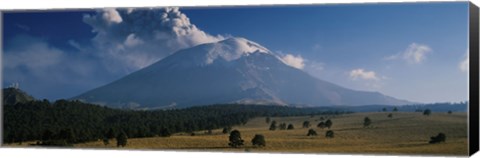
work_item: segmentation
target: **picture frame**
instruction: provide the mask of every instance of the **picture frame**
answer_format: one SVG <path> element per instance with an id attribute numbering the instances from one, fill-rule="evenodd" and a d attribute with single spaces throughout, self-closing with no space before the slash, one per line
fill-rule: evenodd
<path id="1" fill-rule="evenodd" d="M 209 58 L 200 61 L 199 67 L 208 67 L 211 63 L 215 63 L 217 59 L 221 59 L 222 62 L 235 61 L 243 57 L 243 54 L 239 54 L 236 52 L 232 54 L 230 51 L 235 51 L 236 49 L 244 49 L 239 52 L 248 52 L 250 48 L 256 49 L 249 53 L 255 54 L 257 52 L 267 52 L 267 55 L 269 52 L 276 53 L 276 58 L 282 63 L 297 69 L 303 70 L 305 68 L 306 62 L 303 61 L 316 61 L 312 58 L 303 58 L 303 57 L 308 57 L 308 55 L 304 55 L 302 56 L 300 52 L 299 55 L 284 53 L 280 51 L 275 52 L 264 46 L 264 44 L 260 42 L 252 41 L 246 38 L 223 37 L 223 35 L 217 36 L 211 34 L 201 29 L 204 27 L 198 27 L 192 23 L 194 18 L 191 19 L 188 18 L 190 14 L 185 14 L 182 12 L 182 8 L 184 8 L 185 10 L 194 12 L 195 11 L 201 12 L 201 10 L 227 10 L 225 12 L 228 12 L 228 9 L 239 10 L 238 12 L 242 12 L 242 9 L 247 10 L 253 8 L 255 10 L 257 8 L 258 12 L 264 12 L 261 9 L 269 10 L 275 10 L 275 9 L 308 8 L 311 7 L 314 8 L 312 10 L 318 9 L 320 10 L 331 7 L 331 8 L 335 8 L 335 7 L 341 8 L 342 6 L 351 7 L 355 9 L 355 6 L 360 8 L 363 7 L 370 6 L 375 7 L 377 5 L 395 6 L 395 5 L 402 5 L 402 3 L 397 4 L 379 3 L 379 4 L 332 4 L 332 5 L 328 5 L 319 4 L 319 5 L 286 5 L 286 6 L 275 6 L 274 4 L 273 6 L 266 5 L 266 6 L 236 6 L 236 7 L 180 7 L 180 9 L 175 8 L 166 12 L 173 12 L 173 16 L 179 16 L 179 19 L 188 20 L 186 32 L 191 31 L 193 34 L 202 33 L 206 34 L 206 36 L 196 36 L 197 35 L 181 34 L 183 33 L 181 29 L 180 32 L 174 32 L 177 33 L 176 36 L 183 36 L 183 35 L 191 36 L 187 38 L 193 38 L 188 41 L 186 45 L 185 43 L 175 43 L 176 47 L 182 48 L 181 49 L 178 48 L 170 50 L 165 48 L 165 51 L 177 52 L 187 52 L 182 54 L 188 54 L 189 52 L 188 49 L 199 45 L 204 46 L 202 49 L 210 49 L 212 47 L 220 47 L 220 49 L 213 49 L 214 51 L 221 52 L 226 50 L 227 54 L 217 53 L 217 54 L 207 54 L 211 56 L 218 56 L 212 59 Z M 91 39 L 92 41 L 97 40 L 97 42 L 103 38 L 104 41 L 106 39 L 114 41 L 111 43 L 95 43 L 101 46 L 92 46 L 92 48 L 87 48 L 92 50 L 92 49 L 104 50 L 103 51 L 114 51 L 126 53 L 121 55 L 120 59 L 116 59 L 111 61 L 104 61 L 104 65 L 108 65 L 107 63 L 114 65 L 113 63 L 119 64 L 118 63 L 125 64 L 130 62 L 131 65 L 132 61 L 122 62 L 122 60 L 131 60 L 127 58 L 121 58 L 129 55 L 128 52 L 121 52 L 123 50 L 135 50 L 138 49 L 141 54 L 141 51 L 155 50 L 161 47 L 153 46 L 150 49 L 145 45 L 150 42 L 145 39 L 153 40 L 152 41 L 159 40 L 155 38 L 160 38 L 166 35 L 154 34 L 159 32 L 150 32 L 150 33 L 142 34 L 142 32 L 135 32 L 118 36 L 121 40 L 115 41 L 111 39 L 117 38 L 114 36 L 115 34 L 111 35 L 109 33 L 113 33 L 108 31 L 102 32 L 102 29 L 118 29 L 113 27 L 109 27 L 109 25 L 113 25 L 128 21 L 128 17 L 124 17 L 124 15 L 130 14 L 128 12 L 130 12 L 128 8 L 116 8 L 112 10 L 109 7 L 102 11 L 98 11 L 95 14 L 93 10 L 86 10 L 87 13 L 82 14 L 84 15 L 82 21 L 94 29 L 90 29 L 88 31 L 92 30 L 97 31 L 91 34 L 89 39 Z M 469 92 L 468 93 L 468 102 L 466 103 L 468 110 L 466 110 L 465 117 L 468 117 L 467 122 L 464 123 L 469 125 L 465 128 L 468 132 L 466 140 L 468 142 L 466 147 L 468 152 L 466 155 L 471 155 L 478 151 L 478 8 L 471 2 L 458 2 L 464 4 L 468 8 L 466 13 L 468 20 L 466 20 L 468 23 L 468 30 L 462 30 L 468 32 L 469 35 L 464 37 L 468 37 L 467 43 L 463 43 L 469 46 L 467 51 L 468 53 L 460 54 L 461 55 L 467 54 L 468 65 L 469 64 L 467 72 L 468 80 L 466 83 L 468 86 L 467 88 Z M 307 107 L 312 105 L 313 102 L 302 102 L 301 100 L 300 102 L 282 104 L 284 103 L 278 100 L 289 100 L 284 98 L 287 98 L 287 96 L 292 95 L 291 94 L 264 97 L 267 94 L 263 88 L 261 92 L 258 89 L 254 89 L 252 91 L 248 91 L 248 93 L 237 93 L 229 96 L 235 96 L 234 99 L 226 97 L 224 100 L 229 100 L 223 103 L 232 103 L 232 100 L 236 101 L 235 104 L 277 104 L 287 105 L 290 104 L 297 107 Z M 168 100 L 160 104 L 159 100 L 153 101 L 162 107 L 159 109 L 167 111 L 171 109 L 188 109 L 191 108 L 188 105 L 192 105 L 197 103 L 194 102 L 198 102 L 198 104 L 207 105 L 222 103 L 222 101 L 214 101 L 214 102 L 204 101 L 201 98 L 210 97 L 206 92 L 188 93 L 188 95 L 181 96 L 181 98 L 187 98 L 187 99 L 173 99 L 175 101 L 169 100 L 168 97 L 162 98 L 161 100 Z M 426 44 L 412 43 L 405 47 L 404 45 L 404 50 L 397 49 L 400 52 L 396 54 L 395 53 L 383 54 L 385 61 L 397 62 L 398 65 L 400 63 L 400 60 L 405 60 L 405 62 L 400 64 L 405 64 L 405 65 L 412 64 L 408 62 L 413 62 L 413 65 L 418 61 L 422 62 L 424 57 L 413 56 L 411 61 L 407 61 L 409 60 L 405 52 L 408 52 L 409 50 L 416 50 L 427 52 L 425 54 L 432 52 L 433 49 L 434 53 L 438 50 L 433 48 Z M 355 114 L 361 113 L 366 111 L 362 111 L 367 108 L 345 108 L 343 104 L 352 104 L 357 102 L 362 102 L 360 100 L 348 101 L 341 102 L 337 100 L 336 108 L 341 107 L 335 111 L 327 111 L 326 113 L 324 109 L 318 110 L 316 114 L 311 111 L 315 111 L 315 109 L 308 109 L 313 114 L 308 114 L 310 118 L 310 115 L 317 116 L 323 116 L 324 114 L 327 114 L 330 119 L 330 117 L 340 117 L 340 120 L 343 119 L 345 113 L 345 116 L 349 116 L 352 111 Z M 388 76 L 379 76 L 378 71 L 361 68 L 353 69 L 354 67 L 351 67 L 351 71 L 347 71 L 348 73 L 343 75 L 351 78 L 349 78 L 351 82 L 360 80 L 373 80 L 376 81 L 383 80 L 383 77 L 388 78 Z M 99 97 L 100 95 L 96 95 L 102 92 L 96 92 L 92 90 L 91 94 L 86 94 L 85 97 L 66 99 L 66 102 L 53 102 L 51 101 L 52 105 L 75 104 L 75 102 L 89 102 L 89 103 L 97 104 L 101 106 L 111 107 L 107 105 L 116 104 L 117 102 L 123 102 L 124 100 L 121 99 L 125 99 L 128 100 L 129 95 L 122 95 L 123 97 L 120 99 L 122 101 L 88 100 L 88 97 L 94 96 Z M 12 33 L 11 37 L 2 37 L 5 43 L 2 46 L 3 48 L 8 48 L 1 51 L 3 52 L 3 59 L 15 59 L 18 60 L 19 59 L 9 56 L 13 52 L 21 54 L 23 52 L 28 52 L 19 48 L 20 50 L 17 51 L 16 48 L 11 47 L 16 46 L 8 43 L 10 41 L 20 40 L 20 41 L 29 41 L 39 42 L 34 40 L 38 40 L 38 39 L 28 39 L 28 38 L 23 39 L 13 39 L 15 33 Z M 117 107 L 114 108 L 135 109 L 134 111 L 138 110 L 156 111 L 159 108 L 155 105 L 148 102 L 137 102 L 136 100 L 135 102 L 120 103 Z M 223 124 L 222 125 L 214 125 L 214 127 L 207 127 L 208 125 L 204 125 L 203 128 L 198 128 L 202 130 L 199 130 L 192 127 L 193 133 L 199 135 L 199 131 L 201 134 L 200 135 L 212 135 L 210 133 L 216 134 L 224 133 L 219 130 L 223 128 L 221 126 L 226 126 Z M 167 127 L 161 126 L 161 129 L 158 130 L 156 134 L 151 135 L 143 133 L 144 136 L 141 136 L 138 131 L 127 131 L 126 129 L 122 129 L 125 134 L 130 136 L 127 136 L 129 138 L 140 138 L 140 137 L 162 137 L 160 135 L 165 132 L 165 129 Z M 149 56 L 149 54 L 142 54 L 146 56 L 142 58 L 142 61 L 140 62 L 141 69 L 151 67 L 150 64 L 156 63 L 156 60 L 147 60 L 152 58 L 166 58 L 171 55 Z M 50 49 L 49 52 L 56 52 L 57 54 L 65 53 L 64 48 L 60 48 L 65 46 L 60 46 L 46 42 L 46 49 Z M 271 118 L 267 116 L 272 116 L 275 121 L 275 119 L 282 120 L 282 117 L 286 117 L 287 115 L 297 115 L 290 113 L 293 109 L 286 109 L 287 112 L 282 112 L 280 108 L 279 113 L 284 113 L 279 115 L 282 116 L 277 118 L 273 117 L 274 114 L 260 115 L 255 117 L 264 117 L 264 119 Z M 76 137 L 81 132 L 74 129 L 73 132 L 65 129 L 55 127 L 55 132 L 52 133 L 52 137 L 55 137 L 53 135 L 61 135 L 60 133 L 74 133 Z M 158 87 L 165 87 L 170 84 L 175 85 L 174 88 L 169 89 L 168 90 L 181 89 L 179 88 L 181 84 L 189 84 L 182 81 L 182 83 L 169 82 L 171 79 L 165 79 L 164 82 L 168 82 L 169 84 L 156 85 Z M 101 87 L 107 87 L 106 90 L 103 90 L 111 93 L 114 92 L 115 93 L 123 92 L 122 89 L 115 89 L 115 86 L 109 86 L 114 87 L 113 89 L 107 89 L 110 82 L 105 82 L 101 85 L 107 85 L 107 86 L 96 86 L 101 88 L 96 88 L 102 90 Z M 78 41 L 74 40 L 63 42 L 69 44 L 69 47 L 73 47 L 73 49 L 78 49 L 77 52 L 80 52 L 82 48 L 80 47 Z M 456 2 L 425 2 L 425 3 L 419 2 L 419 3 L 411 3 L 406 5 L 413 5 L 425 4 L 426 6 L 440 4 L 440 3 L 447 4 Z M 139 68 L 123 67 L 123 69 L 133 69 L 128 71 L 138 74 L 146 73 L 150 71 L 159 71 L 151 68 L 142 72 L 137 72 Z M 2 66 L 7 68 L 3 70 L 4 73 L 3 76 L 8 76 L 8 72 L 13 72 L 21 69 L 13 66 L 13 68 L 7 65 Z M 184 138 L 185 134 L 191 134 L 191 131 L 182 131 L 182 130 L 174 129 L 174 137 L 179 136 Z M 111 48 L 100 48 L 102 45 L 121 44 L 125 48 L 112 50 Z M 183 66 L 189 66 L 189 63 L 198 62 L 198 60 L 189 61 L 187 64 L 181 62 L 178 60 L 171 60 L 171 62 L 183 64 L 174 64 L 177 67 L 185 68 Z M 214 78 L 202 78 L 203 77 L 195 76 L 192 78 L 205 79 L 206 81 L 214 80 L 215 82 L 213 83 L 222 85 L 229 85 L 227 83 L 222 83 L 223 80 L 214 80 Z M 368 152 L 351 151 L 352 154 L 390 154 L 387 152 L 374 151 L 373 153 Z M 168 146 L 165 147 L 153 148 L 154 150 L 167 150 L 167 151 L 173 149 L 175 151 L 183 151 L 179 148 L 172 148 Z M 11 65 L 15 65 L 15 64 L 22 66 L 23 64 L 24 67 L 22 68 L 25 69 L 25 66 L 27 69 L 32 68 L 27 66 L 28 63 L 35 63 L 34 60 L 26 60 L 27 63 L 21 63 L 22 61 L 20 60 L 20 63 L 16 63 Z M 203 151 L 203 149 L 207 148 L 205 151 L 223 151 L 223 150 L 208 150 L 207 147 L 192 148 L 192 147 L 187 148 L 187 151 L 193 149 L 193 151 Z M 16 23 L 14 25 L 18 31 L 18 29 L 24 29 L 25 32 L 29 32 L 25 30 L 29 30 L 31 26 L 22 26 L 22 24 Z M 373 107 L 378 108 L 374 111 L 370 109 L 368 111 L 376 114 L 382 113 L 382 110 L 390 107 Z M 312 153 L 324 154 L 339 153 L 332 150 L 331 152 L 327 151 L 318 150 Z M 126 85 L 144 86 L 139 89 L 145 89 L 152 85 L 142 85 L 138 83 L 134 83 L 124 82 L 129 84 Z M 239 151 L 244 152 L 256 152 L 257 148 L 243 148 Z M 365 119 L 361 119 L 364 127 L 362 128 L 369 127 L 371 123 L 368 123 L 368 125 L 365 125 L 366 122 L 376 122 L 374 121 L 366 121 L 368 118 L 370 120 L 370 117 L 365 117 Z M 248 140 L 243 140 L 249 143 L 250 139 L 256 138 L 255 133 L 248 133 Z M 259 150 L 261 153 L 266 151 L 267 152 L 277 153 L 275 149 L 269 148 L 270 149 L 264 150 L 264 149 Z M 20 90 L 22 86 L 19 86 L 18 83 L 14 82 L 11 88 Z M 205 95 L 205 96 L 200 97 L 200 99 L 191 97 L 194 99 L 188 98 L 188 96 L 193 96 L 192 94 L 199 95 L 201 96 L 200 94 Z M 5 19 L 9 17 L 7 15 L 10 13 L 7 11 L 4 12 L 2 11 L 2 18 Z M 194 38 L 205 38 L 201 40 L 207 40 L 208 42 L 192 41 Z M 207 70 L 205 72 L 215 72 L 213 74 L 219 74 L 219 72 L 223 73 L 224 71 L 213 71 L 213 70 Z M 228 78 L 228 76 L 223 76 L 219 78 L 227 78 L 228 81 L 234 81 L 235 78 Z M 306 112 L 298 111 L 298 115 L 308 116 Z M 250 128 L 254 128 L 249 126 L 248 122 L 242 122 L 244 120 L 236 123 L 244 124 Z M 222 20 L 221 16 L 217 16 L 217 19 L 210 21 L 210 23 L 215 23 L 215 20 Z M 6 87 L 7 83 L 5 83 L 6 80 L 7 82 L 12 81 L 4 78 L 2 79 L 4 80 L 3 86 Z M 211 46 L 207 44 L 211 42 L 218 42 L 219 44 Z M 255 55 L 245 55 L 253 58 L 245 59 L 246 63 L 248 60 L 254 60 L 255 58 L 251 57 Z M 416 108 L 415 105 L 417 104 L 413 102 L 408 104 L 413 106 L 408 108 Z M 398 153 L 394 152 L 393 154 L 409 154 L 409 152 L 398 152 Z M 184 93 L 184 91 L 181 91 L 169 97 L 178 96 L 178 94 Z M 179 21 L 175 21 L 167 25 L 177 25 Z M 256 62 L 261 64 L 265 64 L 264 61 L 273 59 L 262 59 L 262 62 Z M 356 87 L 361 89 L 362 87 L 354 84 L 350 84 L 350 86 Z M 37 50 L 43 49 L 43 46 L 39 44 L 39 47 L 34 48 Z M 296 153 L 296 151 L 285 150 L 286 151 L 280 150 L 280 152 L 293 152 Z M 149 10 L 144 8 L 134 8 L 145 12 L 145 10 Z M 98 146 L 83 146 L 87 148 L 97 148 Z M 228 137 L 224 135 L 218 137 L 213 137 L 212 138 L 218 139 L 219 138 Z M 38 135 L 44 135 L 45 132 L 41 132 L 42 134 L 36 134 L 39 139 L 41 136 Z M 219 92 L 211 95 L 223 94 L 227 92 Z M 364 103 L 364 105 L 374 104 L 378 102 Z M 334 84 L 346 83 L 346 81 L 340 81 Z M 64 31 L 68 32 L 68 29 L 60 29 L 58 31 Z M 263 93 L 259 95 L 250 95 L 252 93 Z M 139 96 L 145 96 L 147 94 L 139 91 L 138 93 L 144 93 Z M 167 96 L 168 93 L 157 92 L 162 93 L 162 96 Z M 120 16 L 121 20 L 115 19 L 115 16 Z M 161 66 L 162 64 L 157 64 L 162 68 L 163 71 L 166 67 Z M 268 65 L 264 67 L 266 69 L 274 66 Z M 341 113 L 339 114 L 332 115 L 329 112 Z M 431 141 L 434 141 L 433 137 L 436 136 L 431 134 Z M 301 126 L 297 125 L 299 122 L 293 123 L 293 126 Z M 349 129 L 345 127 L 336 130 L 342 130 Z M 36 141 L 44 146 L 43 141 Z M 228 143 L 222 148 L 229 148 Z M 8 63 L 13 60 L 4 61 L 2 63 Z M 320 69 L 323 69 L 321 62 L 319 65 L 315 65 L 321 67 Z M 74 93 L 66 91 L 57 93 Z M 316 122 L 320 120 L 309 120 L 310 122 Z M 298 139 L 305 139 L 310 137 L 306 136 Z M 140 113 L 143 116 L 150 112 Z M 65 11 L 57 10 L 53 12 L 65 12 Z M 145 76 L 140 75 L 138 78 L 145 78 Z M 152 82 L 153 80 L 143 81 L 140 82 Z M 210 91 L 216 91 L 217 89 L 211 88 Z M 276 100 L 271 98 L 283 98 L 283 99 Z M 97 139 L 96 144 L 102 141 L 99 139 Z M 4 21 L 4 25 L 7 25 L 10 23 Z M 197 49 L 192 52 L 202 52 Z M 252 85 L 245 85 L 244 81 L 242 86 L 247 86 L 247 87 Z M 305 89 L 310 86 L 305 86 L 300 89 Z M 150 149 L 148 146 L 140 149 Z M 240 99 L 235 98 L 236 96 L 242 96 Z M 230 150 L 228 149 L 226 151 L 235 151 L 238 149 Z M 112 127 L 110 129 L 115 129 L 120 127 Z M 428 145 L 429 143 L 427 142 L 421 145 Z M 383 126 L 372 127 L 375 129 Z M 447 138 L 449 138 L 450 133 L 447 133 Z M 99 34 L 107 34 L 105 36 L 101 36 Z M 201 89 L 209 89 L 200 86 Z M 106 99 L 112 96 L 104 96 Z M 193 102 L 188 102 L 188 100 L 195 100 Z M 412 117 L 410 115 L 405 115 L 405 117 Z M 281 137 L 281 136 L 274 136 L 272 135 L 270 137 Z M 434 114 L 439 111 L 433 110 Z M 206 83 L 201 81 L 199 85 L 203 85 L 201 83 Z M 273 132 L 266 130 L 262 132 Z M 2 135 L 3 138 L 8 137 L 5 135 Z M 155 7 L 152 10 L 160 9 Z M 420 153 L 413 153 L 413 156 Z M 4 29 L 10 29 L 8 27 L 4 27 Z M 122 79 L 115 81 L 118 83 Z M 266 110 L 265 113 L 273 109 Z M 266 138 L 268 144 L 268 134 Z M 128 115 L 138 115 L 138 114 L 129 114 Z M 392 115 L 387 115 L 395 117 L 395 114 Z M 102 21 L 107 19 L 111 21 Z M 55 57 L 55 53 L 54 56 L 51 56 L 48 58 Z M 137 59 L 142 57 L 136 57 L 134 59 Z M 149 64 L 142 65 L 145 62 Z M 168 130 L 171 130 L 171 127 L 168 127 Z M 107 128 L 105 133 L 109 132 Z M 429 153 L 435 155 L 435 152 Z M 257 38 L 262 39 L 259 35 Z M 72 68 L 66 67 L 67 70 Z M 437 137 L 442 134 L 438 133 Z M 185 21 L 182 21 L 180 23 L 185 23 Z M 222 43 L 218 41 L 226 41 Z M 27 44 L 35 44 L 35 43 L 27 43 Z M 110 58 L 114 58 L 114 56 L 110 56 Z M 6 116 L 2 116 L 5 120 Z M 296 137 L 300 137 L 300 133 Z M 138 62 L 138 61 L 133 61 L 133 63 Z M 314 65 L 311 63 L 308 66 Z M 315 100 L 316 103 L 320 100 Z M 30 75 L 27 73 L 23 75 Z M 178 78 L 178 80 L 185 81 Z M 116 98 L 113 100 L 120 100 Z M 396 103 L 398 107 L 400 104 Z M 407 106 L 403 108 L 408 109 Z M 284 122 L 281 123 L 283 127 Z M 6 141 L 3 139 L 2 143 Z M 129 28 L 128 29 L 132 29 L 131 31 L 135 29 Z M 66 12 L 70 12 L 68 9 Z M 209 13 L 207 11 L 204 14 Z M 142 14 L 148 16 L 148 14 Z M 301 26 L 307 26 L 302 24 Z M 127 27 L 133 27 L 128 25 Z M 140 29 L 146 29 L 141 27 Z M 153 31 L 159 31 L 154 29 Z M 298 39 L 298 37 L 292 39 Z M 234 39 L 229 41 L 228 39 Z M 75 48 L 75 45 L 79 47 Z M 320 45 L 318 49 L 321 49 Z M 193 58 L 199 58 L 194 56 Z M 183 69 L 182 71 L 188 71 Z M 136 78 L 131 76 L 130 78 Z M 59 84 L 59 82 L 53 84 Z M 186 88 L 187 90 L 193 90 Z M 362 94 L 356 94 L 362 96 Z M 342 95 L 342 98 L 346 97 Z M 4 95 L 4 101 L 6 100 Z M 297 98 L 301 96 L 295 96 Z M 395 101 L 401 101 L 401 100 L 395 100 Z M 334 102 L 330 102 L 332 105 Z M 4 106 L 2 110 L 5 110 Z M 402 108 L 399 108 L 401 112 Z M 279 110 L 274 108 L 273 110 Z M 423 114 L 425 110 L 422 110 Z M 131 127 L 137 128 L 136 126 Z M 132 47 L 132 49 L 127 47 Z M 286 88 L 291 90 L 291 88 Z M 319 91 L 314 91 L 318 93 Z M 105 101 L 106 103 L 100 101 Z M 477 105 L 477 106 L 472 106 L 472 105 Z M 340 123 L 340 125 L 345 125 Z M 264 126 L 269 126 L 269 124 Z M 131 22 L 134 22 L 134 19 Z M 165 72 L 162 73 L 168 74 Z M 196 111 L 193 111 L 194 114 Z M 350 121 L 347 119 L 347 122 Z M 275 44 L 273 44 L 275 48 Z M 236 127 L 241 129 L 240 127 Z M 2 134 L 4 131 L 2 130 Z M 180 133 L 185 132 L 183 134 Z M 342 136 L 340 135 L 340 139 Z M 338 134 L 334 135 L 337 136 Z M 231 49 L 233 47 L 234 49 Z M 5 94 L 6 92 L 3 92 Z M 242 130 L 239 131 L 242 132 Z M 332 131 L 335 132 L 335 130 Z M 15 140 L 12 141 L 15 142 Z"/>

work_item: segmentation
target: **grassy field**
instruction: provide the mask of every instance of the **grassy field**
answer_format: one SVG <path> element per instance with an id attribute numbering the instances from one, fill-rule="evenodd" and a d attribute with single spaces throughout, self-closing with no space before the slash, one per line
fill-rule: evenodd
<path id="1" fill-rule="evenodd" d="M 467 117 L 466 113 L 455 113 L 451 114 L 441 113 L 434 113 L 430 116 L 425 116 L 420 113 L 403 113 L 399 112 L 393 113 L 393 118 L 387 118 L 388 113 L 379 112 L 375 113 L 357 113 L 338 116 L 331 118 L 333 124 L 331 129 L 335 134 L 335 138 L 325 138 L 325 133 L 328 129 L 321 129 L 316 127 L 319 121 L 320 116 L 310 117 L 311 116 L 297 117 L 274 117 L 270 119 L 277 121 L 277 125 L 284 122 L 288 124 L 294 124 L 295 130 L 278 130 L 272 131 L 268 130 L 269 126 L 263 117 L 250 120 L 246 125 L 232 127 L 241 132 L 241 136 L 245 141 L 245 146 L 238 148 L 230 148 L 228 145 L 228 134 L 222 134 L 221 129 L 214 130 L 212 134 L 205 134 L 205 131 L 197 131 L 195 136 L 185 133 L 178 133 L 166 138 L 162 137 L 145 138 L 137 139 L 128 139 L 127 149 L 150 149 L 207 151 L 262 152 L 315 153 L 350 153 L 395 154 L 432 155 L 466 155 L 468 151 L 467 146 L 468 142 L 467 133 Z M 100 141 L 81 144 L 76 144 L 75 147 L 88 148 L 116 148 L 114 139 L 109 146 L 104 146 L 102 141 Z M 251 140 L 255 134 L 264 134 L 266 142 L 266 147 L 255 147 L 251 145 Z M 438 134 L 440 132 L 446 133 L 447 138 L 445 143 L 433 144 L 428 144 L 430 137 Z M 308 120 L 312 123 L 312 128 L 317 131 L 318 136 L 306 136 L 308 128 L 302 128 L 303 121 Z M 372 121 L 371 127 L 367 128 L 363 128 L 363 120 L 367 115 Z"/>

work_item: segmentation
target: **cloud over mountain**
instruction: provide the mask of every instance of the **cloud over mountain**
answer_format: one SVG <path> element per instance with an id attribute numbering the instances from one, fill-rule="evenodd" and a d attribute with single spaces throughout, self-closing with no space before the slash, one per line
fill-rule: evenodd
<path id="1" fill-rule="evenodd" d="M 292 54 L 287 54 L 282 57 L 281 58 L 284 63 L 295 68 L 299 69 L 303 69 L 305 66 L 305 59 L 304 59 L 299 55 L 296 56 Z"/>
<path id="2" fill-rule="evenodd" d="M 225 38 L 219 35 L 214 36 L 204 32 L 191 23 L 188 17 L 184 14 L 180 12 L 178 8 L 165 8 L 161 10 L 157 9 L 109 9 L 99 10 L 96 14 L 83 16 L 83 21 L 92 27 L 92 31 L 97 34 L 92 40 L 96 53 L 109 65 L 114 65 L 109 68 L 113 71 L 125 71 L 130 72 L 147 66 L 158 60 L 163 58 L 178 50 L 205 43 L 216 42 Z"/>
<path id="3" fill-rule="evenodd" d="M 80 42 L 76 39 L 66 40 L 64 44 L 74 49 L 68 49 L 53 43 L 49 37 L 39 37 L 31 35 L 17 35 L 4 45 L 8 46 L 4 50 L 4 73 L 10 74 L 4 78 L 5 83 L 18 82 L 34 95 L 43 98 L 69 97 L 83 90 L 115 79 L 147 66 L 169 55 L 178 50 L 205 43 L 215 42 L 225 38 L 221 36 L 214 36 L 204 32 L 191 23 L 188 17 L 176 8 L 152 9 L 117 9 L 109 8 L 97 11 L 93 14 L 87 14 L 83 16 L 83 22 L 91 27 L 94 37 Z M 53 92 L 48 94 L 42 93 L 41 89 L 61 86 L 70 92 L 60 94 Z M 30 83 L 42 83 L 41 85 Z"/>
<path id="4" fill-rule="evenodd" d="M 362 69 L 353 69 L 355 70 L 351 70 L 349 74 L 350 77 L 355 80 L 355 79 L 372 80 L 379 80 L 379 79 L 374 71 L 369 71 Z"/>
<path id="5" fill-rule="evenodd" d="M 379 104 L 396 105 L 407 104 L 409 101 L 399 100 L 377 92 L 359 91 L 352 90 L 315 78 L 304 71 L 287 64 L 277 55 L 255 42 L 242 38 L 235 37 L 213 43 L 204 44 L 181 50 L 145 68 L 141 69 L 115 81 L 91 90 L 73 98 L 88 102 L 102 104 L 115 107 L 140 108 L 170 108 L 174 105 L 178 107 L 186 107 L 200 105 L 231 103 L 287 105 L 312 106 L 341 105 L 358 105 Z M 377 79 L 373 71 L 355 70 L 353 75 L 369 79 Z"/>

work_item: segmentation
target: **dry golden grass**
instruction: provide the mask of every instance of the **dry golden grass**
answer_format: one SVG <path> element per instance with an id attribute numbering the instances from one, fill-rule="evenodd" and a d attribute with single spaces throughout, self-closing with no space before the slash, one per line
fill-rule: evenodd
<path id="1" fill-rule="evenodd" d="M 456 113 L 450 114 L 438 113 L 434 113 L 430 116 L 423 116 L 422 113 L 393 113 L 393 118 L 387 118 L 388 113 L 379 113 L 357 113 L 339 116 L 332 118 L 333 124 L 332 129 L 335 133 L 335 138 L 325 138 L 326 129 L 317 128 L 319 116 L 312 117 L 308 116 L 300 117 L 282 117 L 272 118 L 272 120 L 276 120 L 278 124 L 284 122 L 288 124 L 293 123 L 295 130 L 280 130 L 272 131 L 268 130 L 269 124 L 265 123 L 265 118 L 256 118 L 250 121 L 245 125 L 232 127 L 241 131 L 242 138 L 245 140 L 245 146 L 238 148 L 230 148 L 228 145 L 228 134 L 222 134 L 220 129 L 214 130 L 212 135 L 204 134 L 204 131 L 197 131 L 195 137 L 185 133 L 179 133 L 167 138 L 158 137 L 134 139 L 129 139 L 126 149 L 147 149 L 210 151 L 232 151 L 241 152 L 245 151 L 256 152 L 333 153 L 360 153 L 383 154 L 403 154 L 426 155 L 467 155 L 468 150 L 467 146 L 468 142 L 467 133 L 467 117 L 466 113 Z M 102 141 L 91 142 L 82 144 L 76 144 L 75 147 L 86 148 L 116 148 L 116 142 L 112 140 L 110 146 L 104 146 Z M 267 143 L 265 147 L 256 148 L 251 145 L 251 140 L 255 134 L 263 134 Z M 428 144 L 430 137 L 438 134 L 440 132 L 446 133 L 447 139 L 445 143 L 433 144 Z M 301 127 L 304 120 L 308 120 L 312 123 L 312 128 L 317 131 L 318 135 L 313 137 L 306 136 L 308 129 Z M 366 115 L 373 121 L 370 128 L 363 128 L 363 120 Z"/>

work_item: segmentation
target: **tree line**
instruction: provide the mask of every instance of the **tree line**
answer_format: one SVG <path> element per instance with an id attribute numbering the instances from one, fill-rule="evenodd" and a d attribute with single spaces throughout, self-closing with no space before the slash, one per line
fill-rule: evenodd
<path id="1" fill-rule="evenodd" d="M 169 136 L 174 133 L 183 132 L 190 133 L 194 131 L 218 129 L 225 128 L 225 133 L 229 132 L 232 126 L 245 124 L 250 118 L 265 116 L 278 117 L 345 113 L 350 113 L 345 111 L 332 111 L 331 109 L 317 108 L 300 108 L 280 106 L 267 106 L 232 104 L 223 104 L 191 107 L 183 109 L 155 110 L 143 111 L 123 109 L 116 109 L 78 101 L 60 100 L 53 102 L 46 100 L 36 100 L 23 103 L 9 104 L 3 105 L 4 114 L 3 143 L 19 143 L 27 141 L 37 141 L 37 145 L 47 145 L 62 146 L 91 141 L 102 140 L 106 143 L 105 139 L 109 137 L 118 137 L 120 133 L 125 135 L 120 137 L 137 138 L 159 136 Z"/>

